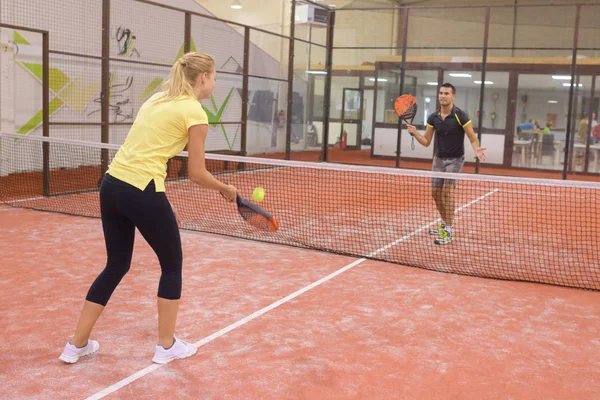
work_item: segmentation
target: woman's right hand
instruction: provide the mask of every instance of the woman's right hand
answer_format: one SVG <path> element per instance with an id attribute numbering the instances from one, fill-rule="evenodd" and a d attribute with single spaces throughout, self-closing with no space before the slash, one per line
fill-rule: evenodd
<path id="1" fill-rule="evenodd" d="M 413 136 L 417 133 L 416 127 L 413 125 L 407 124 L 407 130 L 410 135 Z"/>
<path id="2" fill-rule="evenodd" d="M 225 184 L 223 188 L 219 192 L 228 200 L 232 202 L 236 201 L 237 195 L 237 190 L 234 186 L 226 184 Z"/>

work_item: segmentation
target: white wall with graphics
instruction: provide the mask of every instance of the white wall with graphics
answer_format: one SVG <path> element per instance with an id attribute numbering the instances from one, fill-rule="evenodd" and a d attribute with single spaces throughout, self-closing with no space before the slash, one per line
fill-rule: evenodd
<path id="1" fill-rule="evenodd" d="M 97 58 L 85 58 L 62 54 L 50 54 L 50 136 L 88 141 L 100 141 L 100 125 L 60 125 L 60 123 L 100 123 L 101 65 L 100 61 L 102 42 L 102 2 L 95 0 L 31 0 L 26 3 L 13 0 L 2 0 L 1 23 L 45 30 L 49 32 L 50 50 L 85 55 Z M 123 142 L 141 104 L 161 87 L 168 78 L 170 66 L 183 51 L 184 33 L 184 13 L 128 0 L 112 0 L 110 16 L 110 74 L 110 123 L 126 123 L 110 126 L 110 142 L 117 145 Z M 230 122 L 222 125 L 211 124 L 207 141 L 207 151 L 239 151 L 241 142 L 242 78 L 225 72 L 240 73 L 243 62 L 244 28 L 197 16 L 192 16 L 191 49 L 206 52 L 214 56 L 218 72 L 218 82 L 212 98 L 201 101 L 212 122 Z M 41 135 L 42 87 L 41 81 L 42 35 L 30 31 L 1 28 L 0 36 L 0 64 L 0 131 L 30 135 Z M 260 39 L 264 44 L 273 42 L 253 33 L 250 46 L 250 73 L 271 78 L 284 78 L 277 54 L 281 54 L 281 42 L 277 51 L 261 49 L 252 39 Z M 247 147 L 249 153 L 272 151 L 286 145 L 277 135 L 273 122 L 249 121 Z M 275 100 L 280 102 L 281 84 L 275 80 L 258 79 L 250 87 L 249 100 L 252 105 L 255 90 L 271 91 Z M 212 14 L 191 0 L 163 0 L 164 4 L 203 14 Z M 163 64 L 167 66 L 134 64 L 127 61 Z M 268 146 L 259 140 L 264 135 L 269 135 Z"/>

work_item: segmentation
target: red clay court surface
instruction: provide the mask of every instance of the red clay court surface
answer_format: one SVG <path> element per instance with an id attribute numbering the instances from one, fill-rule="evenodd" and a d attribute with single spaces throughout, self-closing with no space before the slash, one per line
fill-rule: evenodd
<path id="1" fill-rule="evenodd" d="M 252 230 L 219 195 L 201 189 L 189 180 L 167 182 L 169 199 L 182 217 L 184 228 L 215 233 L 227 233 L 259 240 L 319 249 L 332 249 L 339 253 L 363 256 L 436 270 L 475 276 L 521 280 L 600 290 L 600 232 L 594 217 L 600 198 L 600 190 L 543 185 L 532 183 L 508 183 L 464 180 L 459 182 L 455 195 L 457 210 L 454 224 L 457 230 L 452 246 L 431 246 L 432 238 L 427 235 L 428 230 L 439 223 L 439 215 L 431 199 L 430 178 L 291 167 L 264 169 L 264 165 L 247 164 L 245 170 L 238 170 L 235 162 L 226 168 L 220 163 L 210 161 L 211 170 L 220 173 L 219 177 L 236 186 L 242 195 L 249 197 L 258 182 L 266 188 L 267 195 L 261 205 L 278 218 L 281 228 L 276 234 L 266 234 Z M 16 206 L 99 217 L 97 184 L 101 173 L 91 167 L 51 171 L 50 187 L 52 194 L 68 191 L 72 194 L 42 197 L 41 173 L 14 174 L 0 179 L 0 183 L 7 182 L 6 200 Z"/>
<path id="2" fill-rule="evenodd" d="M 117 290 L 91 336 L 101 342 L 99 352 L 68 366 L 56 359 L 72 333 L 87 289 L 106 261 L 100 220 L 0 206 L 1 314 L 0 385 L 2 399 L 84 399 L 89 398 L 130 399 L 536 399 L 597 399 L 600 388 L 600 292 L 544 285 L 484 279 L 428 271 L 393 264 L 214 235 L 182 232 L 184 251 L 184 288 L 177 332 L 184 340 L 203 343 L 196 356 L 157 368 L 151 363 L 156 337 L 156 290 L 160 271 L 156 258 L 146 243 L 138 236 L 131 270 Z"/>

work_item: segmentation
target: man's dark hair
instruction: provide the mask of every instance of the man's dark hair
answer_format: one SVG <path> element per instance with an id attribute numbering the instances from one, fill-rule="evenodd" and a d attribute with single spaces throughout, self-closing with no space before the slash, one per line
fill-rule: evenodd
<path id="1" fill-rule="evenodd" d="M 451 89 L 453 94 L 456 94 L 456 90 L 454 86 L 450 83 L 444 83 L 440 86 L 442 87 L 449 88 Z"/>

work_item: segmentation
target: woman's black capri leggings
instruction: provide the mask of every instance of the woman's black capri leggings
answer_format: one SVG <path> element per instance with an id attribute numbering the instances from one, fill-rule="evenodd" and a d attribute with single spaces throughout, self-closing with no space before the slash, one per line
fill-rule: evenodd
<path id="1" fill-rule="evenodd" d="M 173 300 L 180 298 L 182 285 L 182 250 L 179 230 L 173 210 L 164 192 L 156 192 L 153 179 L 143 191 L 127 183 L 106 174 L 101 185 L 100 196 L 101 217 L 107 252 L 107 265 L 90 287 L 86 300 L 105 306 L 115 289 L 129 269 L 132 257 L 136 226 L 158 257 L 162 272 L 158 289 L 158 297 Z"/>

